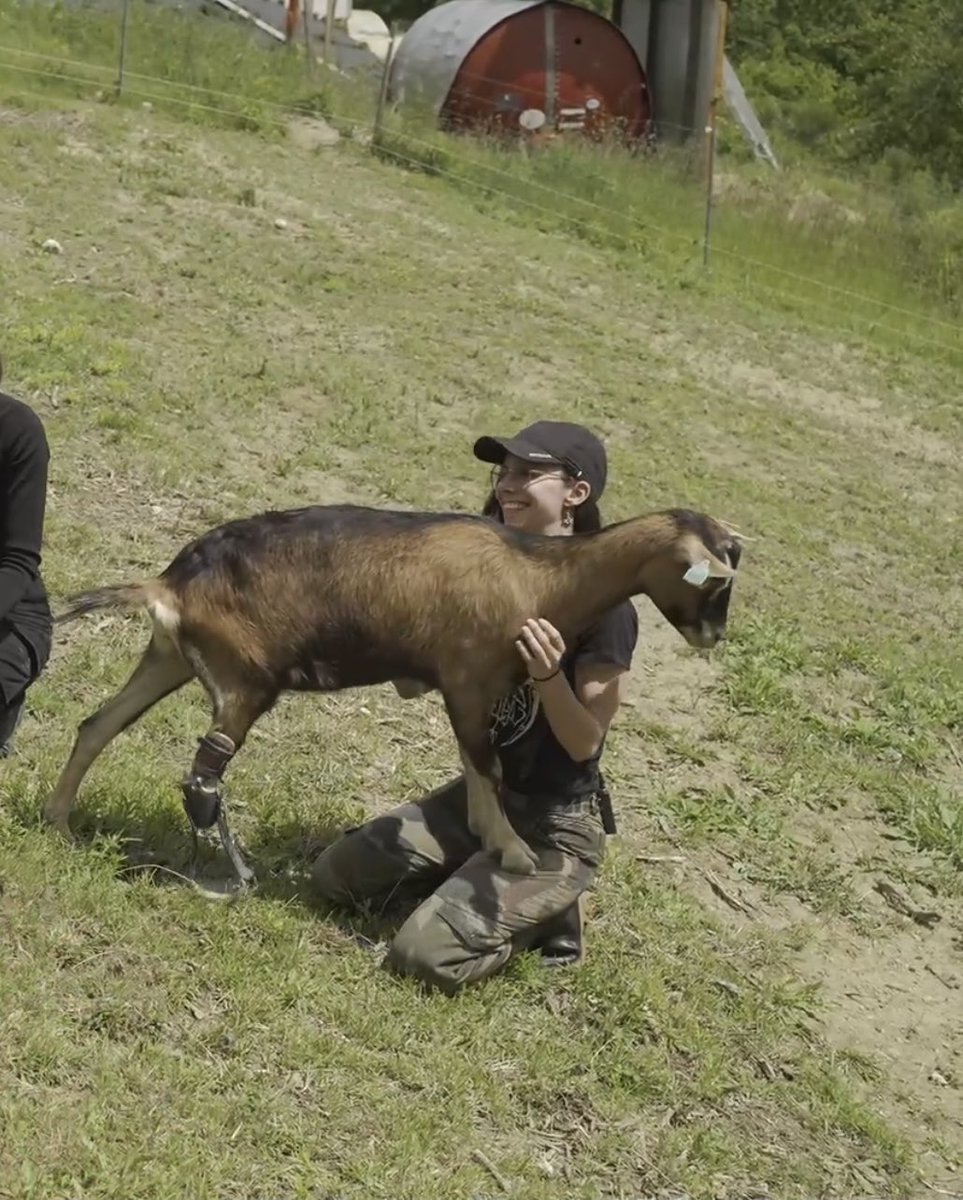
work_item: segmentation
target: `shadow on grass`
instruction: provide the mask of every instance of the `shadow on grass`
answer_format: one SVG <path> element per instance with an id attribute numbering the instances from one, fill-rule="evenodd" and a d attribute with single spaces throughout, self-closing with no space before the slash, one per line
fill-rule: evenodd
<path id="1" fill-rule="evenodd" d="M 333 924 L 353 940 L 368 948 L 389 940 L 412 911 L 440 881 L 400 887 L 384 902 L 363 904 L 347 910 L 329 903 L 312 888 L 309 877 L 311 865 L 323 849 L 341 836 L 341 828 L 318 828 L 296 820 L 257 827 L 243 836 L 234 809 L 228 801 L 228 821 L 246 863 L 255 872 L 255 880 L 245 894 L 264 900 L 288 904 L 295 902 Z M 146 878 L 159 887 L 195 886 L 226 899 L 243 893 L 237 889 L 237 879 L 215 829 L 200 832 L 196 845 L 186 815 L 169 808 L 144 815 L 106 804 L 93 815 L 76 812 L 72 820 L 72 833 L 77 846 L 91 846 L 106 839 L 114 842 L 117 853 L 116 877 L 123 882 Z"/>

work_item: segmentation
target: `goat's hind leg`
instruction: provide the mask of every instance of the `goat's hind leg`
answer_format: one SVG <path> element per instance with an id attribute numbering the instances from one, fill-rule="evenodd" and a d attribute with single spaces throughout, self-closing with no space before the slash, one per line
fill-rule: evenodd
<path id="1" fill-rule="evenodd" d="M 44 819 L 64 835 L 69 835 L 69 818 L 81 782 L 94 761 L 117 735 L 132 724 L 162 698 L 186 684 L 195 674 L 173 643 L 166 638 L 154 635 L 137 666 L 121 690 L 98 710 L 80 723 L 70 756 L 61 773 L 53 792 L 44 806 Z"/>
<path id="2" fill-rule="evenodd" d="M 215 709 L 212 725 L 201 739 L 190 769 L 181 782 L 184 807 L 191 824 L 196 843 L 197 831 L 216 825 L 221 842 L 242 885 L 254 881 L 254 874 L 244 861 L 228 826 L 222 785 L 224 770 L 243 745 L 250 727 L 273 704 L 277 691 L 240 686 L 228 689 L 219 687 L 203 663 L 197 662 L 197 673 L 212 697 Z"/>

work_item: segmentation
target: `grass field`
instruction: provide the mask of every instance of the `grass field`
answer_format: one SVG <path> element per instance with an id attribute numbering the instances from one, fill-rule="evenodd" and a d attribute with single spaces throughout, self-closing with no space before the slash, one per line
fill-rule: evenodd
<path id="1" fill-rule="evenodd" d="M 43 415 L 52 449 L 45 575 L 53 596 L 158 569 L 193 535 L 220 519 L 265 507 L 334 500 L 477 509 L 485 487 L 470 441 L 543 413 L 584 420 L 606 436 L 612 462 L 608 519 L 678 503 L 712 510 L 751 534 L 725 649 L 707 663 L 690 652 L 644 600 L 633 691 L 609 739 L 609 772 L 621 824 L 592 903 L 586 964 L 554 975 L 529 958 L 456 1000 L 427 996 L 379 969 L 389 925 L 375 913 L 351 922 L 312 906 L 302 880 L 311 857 L 340 826 L 429 789 L 452 773 L 457 755 L 437 697 L 404 703 L 387 687 L 322 700 L 289 697 L 259 723 L 228 776 L 235 823 L 260 870 L 260 890 L 232 904 L 214 904 L 178 883 L 191 850 L 176 784 L 208 719 L 202 692 L 193 684 L 119 739 L 90 772 L 74 819 L 79 843 L 65 847 L 39 825 L 38 813 L 82 718 L 125 679 L 146 636 L 143 620 L 106 617 L 63 629 L 0 784 L 0 1197 L 22 1200 L 141 1198 L 465 1200 L 509 1194 L 534 1200 L 920 1197 L 963 1192 L 963 841 L 960 359 L 869 331 L 860 341 L 636 251 L 533 224 L 437 175 L 402 171 L 352 141 L 312 154 L 275 134 L 181 124 L 172 114 L 54 98 L 15 101 L 10 81 L 0 120 L 0 343 L 8 387 Z"/>

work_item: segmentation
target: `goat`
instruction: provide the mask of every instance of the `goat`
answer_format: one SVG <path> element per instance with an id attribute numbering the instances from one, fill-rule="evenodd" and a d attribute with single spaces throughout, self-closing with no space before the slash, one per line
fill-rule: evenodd
<path id="1" fill-rule="evenodd" d="M 141 660 L 119 692 L 79 725 L 69 758 L 44 809 L 45 820 L 69 836 L 69 817 L 83 776 L 110 741 L 158 702 L 196 677 L 210 695 L 214 717 L 180 786 L 193 831 L 216 825 L 242 883 L 253 877 L 229 839 L 221 787 L 223 773 L 253 725 L 285 691 L 326 692 L 392 681 L 402 697 L 440 689 L 460 754 L 468 788 L 469 824 L 487 850 L 499 852 L 503 868 L 524 874 L 534 871 L 534 854 L 510 825 L 500 801 L 500 769 L 488 730 L 493 703 L 526 677 L 514 643 L 525 620 L 534 614 L 549 619 L 569 645 L 601 614 L 631 596 L 645 594 L 693 648 L 708 650 L 725 636 L 731 587 L 741 555 L 742 534 L 704 514 L 678 508 L 647 514 L 566 538 L 520 533 L 486 517 L 331 505 L 268 512 L 226 522 L 186 545 L 159 576 L 71 596 L 58 624 L 102 608 L 148 609 L 153 632 Z"/>

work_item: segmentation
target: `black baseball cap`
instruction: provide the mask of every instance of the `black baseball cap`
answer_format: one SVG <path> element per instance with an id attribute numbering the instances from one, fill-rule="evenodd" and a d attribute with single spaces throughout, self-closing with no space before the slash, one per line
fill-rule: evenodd
<path id="1" fill-rule="evenodd" d="M 607 476 L 607 457 L 601 441 L 585 427 L 574 423 L 555 421 L 538 421 L 528 426 L 512 437 L 483 436 L 476 441 L 473 448 L 475 456 L 482 461 L 497 464 L 503 463 L 506 455 L 510 454 L 533 465 L 559 465 L 576 479 L 584 479 L 591 487 L 591 500 L 597 501 L 603 492 Z"/>

